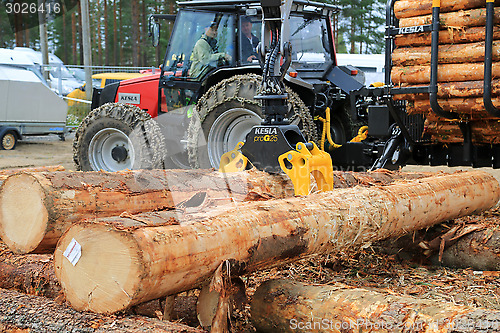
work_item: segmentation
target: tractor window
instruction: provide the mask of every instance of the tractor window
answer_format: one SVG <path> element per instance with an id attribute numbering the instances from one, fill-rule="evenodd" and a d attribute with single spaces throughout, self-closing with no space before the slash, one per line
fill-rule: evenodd
<path id="1" fill-rule="evenodd" d="M 178 16 L 164 63 L 164 69 L 168 74 L 180 77 L 185 77 L 192 80 L 200 80 L 211 70 L 217 67 L 231 65 L 234 63 L 234 42 L 235 31 L 234 16 L 226 14 L 195 11 L 181 11 Z"/>
<path id="2" fill-rule="evenodd" d="M 240 41 L 240 58 L 242 64 L 251 63 L 258 63 L 257 46 L 260 41 L 261 31 L 261 17 L 240 16 L 239 43 Z"/>
<path id="3" fill-rule="evenodd" d="M 317 18 L 292 16 L 290 20 L 290 37 L 292 45 L 292 63 L 295 69 L 300 69 L 298 68 L 319 69 L 328 66 L 331 61 L 330 49 L 330 45 L 326 21 Z"/>

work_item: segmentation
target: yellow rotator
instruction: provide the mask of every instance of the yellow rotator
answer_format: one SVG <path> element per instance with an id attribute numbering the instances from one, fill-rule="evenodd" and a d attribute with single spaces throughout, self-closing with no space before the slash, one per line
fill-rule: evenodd
<path id="1" fill-rule="evenodd" d="M 279 156 L 278 160 L 282 170 L 290 177 L 294 186 L 295 195 L 306 195 L 310 194 L 310 175 L 312 174 L 316 181 L 319 190 L 324 191 L 328 191 L 333 189 L 333 168 L 331 158 L 329 154 L 319 149 L 313 141 L 306 144 L 301 142 L 296 145 L 296 151 L 292 150 Z"/>
<path id="2" fill-rule="evenodd" d="M 239 151 L 244 144 L 243 142 L 239 142 L 236 147 L 232 150 L 222 155 L 220 163 L 219 171 L 224 173 L 233 172 L 244 171 L 248 163 L 248 159 Z"/>

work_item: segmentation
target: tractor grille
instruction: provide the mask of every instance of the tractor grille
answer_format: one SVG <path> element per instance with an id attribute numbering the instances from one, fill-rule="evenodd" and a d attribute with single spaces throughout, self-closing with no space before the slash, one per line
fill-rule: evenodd
<path id="1" fill-rule="evenodd" d="M 426 141 L 422 138 L 424 129 L 424 123 L 425 119 L 423 115 L 409 115 L 406 111 L 406 101 L 394 101 L 394 106 L 411 137 L 415 142 L 422 143 Z"/>

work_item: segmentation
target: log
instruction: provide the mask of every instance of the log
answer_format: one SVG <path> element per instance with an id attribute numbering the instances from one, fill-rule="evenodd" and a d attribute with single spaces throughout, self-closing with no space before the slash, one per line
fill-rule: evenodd
<path id="1" fill-rule="evenodd" d="M 500 326 L 500 311 L 456 305 L 448 302 L 438 302 L 406 296 L 399 296 L 358 288 L 351 288 L 342 284 L 328 285 L 311 285 L 283 279 L 265 281 L 256 290 L 251 305 L 251 319 L 258 332 L 422 332 L 495 332 Z"/>
<path id="2" fill-rule="evenodd" d="M 457 122 L 439 121 L 430 121 L 426 120 L 424 128 L 424 133 L 431 135 L 431 140 L 436 142 L 447 143 L 463 143 L 463 136 L 458 124 Z M 498 134 L 500 131 L 500 122 L 496 121 L 475 121 L 471 122 L 472 142 L 476 144 L 500 144 L 500 138 Z"/>
<path id="3" fill-rule="evenodd" d="M 487 229 L 474 232 L 463 237 L 454 244 L 445 249 L 442 255 L 442 260 L 439 260 L 439 256 L 435 256 L 431 259 L 433 263 L 440 264 L 451 267 L 464 268 L 470 268 L 481 271 L 500 271 L 500 226 L 494 226 Z"/>
<path id="4" fill-rule="evenodd" d="M 475 97 L 471 98 L 460 98 L 438 99 L 439 104 L 443 110 L 454 112 L 458 114 L 463 118 L 472 120 L 487 119 L 498 119 L 490 115 L 484 108 L 483 98 Z M 410 114 L 433 114 L 432 107 L 431 109 L 430 101 L 426 99 L 409 101 L 407 105 L 407 112 Z M 500 97 L 496 97 L 492 99 L 494 105 L 500 106 Z"/>
<path id="5" fill-rule="evenodd" d="M 484 65 L 481 63 L 465 63 L 463 64 L 442 64 L 438 66 L 438 82 L 454 82 L 475 81 L 484 80 Z M 396 85 L 399 85 L 403 83 L 416 84 L 429 84 L 430 80 L 430 66 L 420 65 L 401 67 L 397 66 L 392 68 L 391 75 L 392 82 Z M 500 62 L 494 62 L 492 66 L 492 72 L 493 78 L 500 78 Z"/>
<path id="6" fill-rule="evenodd" d="M 162 321 L 150 318 L 135 316 L 126 317 L 106 316 L 88 312 L 78 312 L 66 306 L 58 304 L 52 300 L 43 297 L 21 294 L 14 291 L 4 290 L 0 289 L 0 329 L 4 332 L 8 330 L 27 330 L 27 332 L 119 332 L 187 332 L 205 332 L 205 331 L 180 324 Z"/>
<path id="7" fill-rule="evenodd" d="M 10 253 L 6 254 L 2 253 L 0 257 L 0 288 L 9 290 L 13 289 L 23 293 L 42 296 L 50 298 L 55 298 L 60 295 L 61 289 L 54 273 L 52 255 L 37 254 L 21 256 Z"/>
<path id="8" fill-rule="evenodd" d="M 446 28 L 451 27 L 456 29 L 477 26 L 485 26 L 486 20 L 486 8 L 477 8 L 479 9 L 474 9 L 455 12 L 444 13 L 440 15 L 440 22 L 441 28 Z M 432 22 L 432 15 L 417 16 L 419 17 L 402 18 L 399 22 L 399 27 L 407 27 L 431 24 Z M 496 23 L 500 21 L 500 8 L 495 8 L 494 18 Z"/>
<path id="9" fill-rule="evenodd" d="M 207 280 L 225 259 L 232 262 L 231 274 L 238 275 L 278 265 L 320 253 L 332 253 L 362 246 L 377 240 L 400 235 L 457 217 L 488 209 L 497 203 L 500 197 L 500 187 L 494 177 L 482 170 L 432 177 L 381 187 L 361 187 L 317 193 L 304 197 L 271 200 L 266 202 L 247 202 L 219 214 L 214 210 L 201 214 L 190 223 L 177 224 L 164 212 L 142 214 L 133 219 L 117 217 L 97 220 L 92 223 L 74 224 L 61 238 L 54 254 L 55 270 L 67 299 L 75 309 L 111 313 L 125 309 L 135 304 L 191 289 Z M 158 225 L 158 221 L 163 221 L 165 225 Z"/>
<path id="10" fill-rule="evenodd" d="M 395 16 L 399 19 L 432 14 L 432 0 L 417 1 L 409 0 L 400 0 L 395 2 L 394 6 L 394 10 Z M 485 1 L 479 0 L 443 0 L 441 2 L 440 11 L 441 13 L 478 8 L 485 7 Z M 496 0 L 495 3 L 500 5 L 500 1 Z"/>
<path id="11" fill-rule="evenodd" d="M 182 206 L 187 209 L 196 209 L 204 200 L 211 199 L 226 203 L 245 200 L 256 200 L 260 198 L 293 196 L 293 185 L 286 178 L 279 176 L 271 176 L 263 172 L 253 171 L 236 174 L 224 174 L 208 170 L 141 170 L 139 171 L 126 171 L 115 173 L 89 172 L 23 173 L 10 176 L 5 181 L 0 190 L 0 236 L 14 253 L 44 253 L 52 251 L 62 233 L 73 223 L 85 218 L 120 215 L 125 212 L 132 214 L 147 211 L 172 208 Z"/>
<path id="12" fill-rule="evenodd" d="M 484 41 L 485 39 L 485 27 L 476 27 L 458 28 L 448 27 L 447 31 L 442 29 L 439 33 L 439 44 L 449 44 L 468 43 Z M 394 42 L 397 47 L 410 46 L 418 46 L 431 45 L 431 33 L 419 33 L 417 34 L 399 35 L 395 36 Z M 493 31 L 493 39 L 496 40 L 500 39 L 500 26 L 494 26 Z"/>
<path id="13" fill-rule="evenodd" d="M 23 173 L 10 176 L 0 189 L 0 236 L 14 253 L 47 253 L 52 251 L 63 232 L 72 224 L 86 218 L 120 215 L 125 212 L 129 214 L 164 209 L 180 208 L 188 212 L 206 209 L 205 203 L 213 201 L 217 204 L 228 203 L 235 201 L 251 201 L 294 196 L 293 185 L 287 176 L 273 175 L 255 170 L 246 172 L 225 174 L 210 170 L 142 170 L 113 173 L 99 172 L 67 172 L 27 174 Z M 410 177 L 419 177 L 419 174 L 373 173 L 352 173 L 334 172 L 334 183 L 335 187 L 346 187 L 361 184 L 386 183 Z"/>
<path id="14" fill-rule="evenodd" d="M 484 93 L 484 88 L 483 90 L 484 82 L 482 81 L 468 81 L 466 82 L 456 82 L 438 83 L 438 90 L 437 94 L 439 99 L 461 98 L 482 97 Z M 405 100 L 414 101 L 418 99 L 429 99 L 429 94 L 399 94 L 394 96 L 394 100 Z M 492 81 L 492 96 L 496 97 L 500 96 L 500 79 L 496 79 Z M 403 87 L 421 87 L 425 85 L 410 85 L 404 84 Z"/>
<path id="15" fill-rule="evenodd" d="M 439 46 L 438 59 L 439 64 L 483 62 L 485 53 L 485 42 L 474 42 L 476 43 L 458 44 L 444 44 Z M 418 47 L 412 47 L 398 48 L 393 51 L 392 56 L 393 66 L 409 66 L 430 64 L 431 60 L 431 46 L 420 46 Z M 494 41 L 493 44 L 492 55 L 493 61 L 500 61 L 500 41 Z"/>

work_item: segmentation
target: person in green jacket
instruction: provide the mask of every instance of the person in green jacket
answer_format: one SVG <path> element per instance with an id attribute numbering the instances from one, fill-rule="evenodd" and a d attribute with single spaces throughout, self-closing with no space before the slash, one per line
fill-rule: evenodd
<path id="1" fill-rule="evenodd" d="M 190 69 L 190 76 L 194 78 L 200 78 L 211 69 L 221 65 L 232 60 L 231 56 L 223 52 L 218 52 L 217 41 L 216 39 L 218 31 L 218 22 L 212 22 L 210 26 L 206 28 L 205 32 L 196 43 L 190 57 L 191 64 Z"/>

